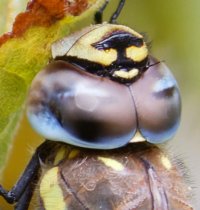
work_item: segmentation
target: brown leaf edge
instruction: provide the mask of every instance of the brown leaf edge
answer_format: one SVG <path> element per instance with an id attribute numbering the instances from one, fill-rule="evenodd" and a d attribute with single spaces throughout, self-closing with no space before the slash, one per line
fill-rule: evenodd
<path id="1" fill-rule="evenodd" d="M 76 16 L 80 15 L 83 12 L 87 9 L 89 4 L 89 0 L 31 0 L 27 5 L 26 11 L 19 14 L 14 21 L 12 31 L 4 34 L 0 37 L 0 46 L 2 45 L 10 39 L 19 37 L 23 35 L 26 31 L 29 28 L 33 26 L 39 26 L 48 27 L 64 17 L 69 15 Z"/>

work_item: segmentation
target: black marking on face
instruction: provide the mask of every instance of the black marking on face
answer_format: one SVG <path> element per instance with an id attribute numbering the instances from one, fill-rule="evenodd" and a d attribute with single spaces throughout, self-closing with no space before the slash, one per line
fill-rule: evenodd
<path id="1" fill-rule="evenodd" d="M 79 67 L 83 70 L 101 77 L 105 77 L 118 82 L 128 84 L 128 85 L 134 82 L 148 69 L 149 63 L 149 59 L 147 56 L 143 61 L 139 62 L 134 62 L 130 59 L 123 60 L 123 62 L 120 60 L 114 61 L 111 65 L 107 66 L 105 66 L 96 62 L 93 62 L 88 60 L 75 57 L 71 56 L 65 57 L 67 56 L 59 56 L 61 57 L 56 57 L 55 61 L 56 60 L 59 60 L 66 61 L 75 65 Z M 118 70 L 122 70 L 127 72 L 134 68 L 140 69 L 139 70 L 139 74 L 135 77 L 133 79 L 129 79 L 127 80 L 123 78 L 119 78 L 113 77 L 113 75 L 114 71 Z"/>
<path id="2" fill-rule="evenodd" d="M 92 74 L 102 77 L 110 78 L 112 80 L 122 83 L 130 84 L 137 80 L 148 68 L 149 63 L 149 59 L 148 57 L 143 60 L 144 61 L 138 62 L 134 62 L 130 59 L 128 60 L 127 58 L 126 62 L 121 63 L 115 62 L 108 66 L 105 66 L 101 64 L 84 59 L 82 59 L 75 57 L 71 56 L 65 57 L 67 56 L 60 56 L 62 57 L 58 57 L 54 60 L 57 60 L 66 61 L 75 65 L 79 67 L 84 71 L 86 71 Z M 139 73 L 138 76 L 137 76 L 130 80 L 130 79 L 127 80 L 123 78 L 119 78 L 113 77 L 113 75 L 114 71 L 124 69 L 122 70 L 127 72 L 134 68 L 135 68 L 139 69 Z"/>
<path id="3" fill-rule="evenodd" d="M 126 49 L 129 47 L 134 46 L 138 47 L 138 48 L 143 46 L 144 43 L 142 38 L 137 37 L 127 32 L 121 31 L 115 31 L 111 34 L 110 34 L 102 40 L 96 43 L 92 44 L 92 46 L 96 48 L 98 50 L 103 50 L 105 51 L 111 49 L 115 49 L 117 52 L 117 59 L 114 63 L 117 65 L 125 65 L 134 61 L 126 57 Z"/>
<path id="4" fill-rule="evenodd" d="M 103 39 L 103 40 L 96 43 L 92 44 L 92 46 L 99 50 L 104 50 L 111 49 L 122 50 L 127 48 L 131 46 L 141 47 L 144 43 L 142 38 L 137 37 L 127 32 L 123 31 L 116 31 L 111 34 Z"/>

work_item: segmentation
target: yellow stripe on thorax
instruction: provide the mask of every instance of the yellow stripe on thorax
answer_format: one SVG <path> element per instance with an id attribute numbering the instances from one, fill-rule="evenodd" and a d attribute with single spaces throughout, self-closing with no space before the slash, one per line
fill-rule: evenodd
<path id="1" fill-rule="evenodd" d="M 98 157 L 98 160 L 102 161 L 105 165 L 115 170 L 116 171 L 121 171 L 125 168 L 124 167 L 119 161 L 109 158 L 103 157 Z"/>
<path id="2" fill-rule="evenodd" d="M 40 195 L 44 205 L 44 209 L 47 210 L 67 210 L 67 208 L 64 199 L 62 190 L 59 185 L 58 180 L 58 167 L 54 167 L 48 171 L 47 172 L 44 176 L 41 182 L 40 187 Z"/>

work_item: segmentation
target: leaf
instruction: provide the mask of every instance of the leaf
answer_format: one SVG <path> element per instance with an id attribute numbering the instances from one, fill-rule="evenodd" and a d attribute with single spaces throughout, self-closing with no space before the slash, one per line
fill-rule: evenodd
<path id="1" fill-rule="evenodd" d="M 7 31 L 10 31 L 14 20 L 17 14 L 21 11 L 25 9 L 25 7 L 27 0 L 22 0 L 18 1 L 14 0 L 0 0 L 1 4 L 0 5 L 0 12 L 1 16 L 0 21 L 0 34 L 2 34 Z"/>
<path id="2" fill-rule="evenodd" d="M 28 3 L 26 11 L 18 15 L 15 20 L 12 31 L 0 37 L 0 170 L 2 169 L 11 141 L 16 129 L 17 123 L 19 121 L 23 105 L 26 97 L 27 91 L 33 78 L 48 62 L 51 57 L 50 49 L 53 42 L 70 33 L 72 26 L 85 17 L 93 13 L 97 7 L 102 5 L 105 0 L 73 0 L 75 1 L 67 0 L 33 0 Z"/>

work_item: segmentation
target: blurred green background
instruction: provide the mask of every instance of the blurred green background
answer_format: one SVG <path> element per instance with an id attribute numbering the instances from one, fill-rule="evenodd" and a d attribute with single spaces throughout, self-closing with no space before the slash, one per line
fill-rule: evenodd
<path id="1" fill-rule="evenodd" d="M 174 139 L 166 145 L 170 152 L 176 155 L 178 159 L 182 159 L 190 176 L 190 183 L 194 188 L 194 192 L 196 199 L 196 209 L 200 209 L 200 202 L 198 198 L 200 197 L 200 147 L 200 126 L 199 122 L 200 112 L 200 52 L 200 0 L 187 1 L 177 0 L 172 1 L 146 0 L 127 0 L 126 5 L 120 17 L 118 22 L 129 26 L 139 32 L 146 33 L 147 41 L 151 43 L 151 54 L 160 59 L 165 61 L 174 74 L 178 81 L 182 97 L 182 118 L 180 128 Z M 15 140 L 4 176 L 5 184 L 6 188 L 10 189 L 16 181 L 28 160 L 34 149 L 42 140 L 31 129 L 25 119 L 23 119 L 17 136 Z M 4 12 L 0 14 L 0 25 L 3 25 L 8 18 L 12 19 L 17 10 L 23 10 L 25 0 L 12 0 L 14 9 L 12 15 L 7 16 L 7 11 L 13 8 L 9 7 L 3 9 Z M 105 21 L 110 16 L 118 1 L 112 0 L 104 17 Z M 5 210 L 9 210 L 9 207 L 0 200 L 0 209 Z M 4 27 L 0 27 L 0 32 L 9 30 L 9 26 Z M 6 0 L 0 0 L 0 7 L 4 7 Z M 92 21 L 89 19 L 88 24 Z"/>

